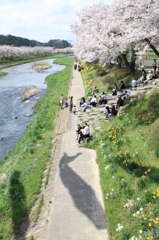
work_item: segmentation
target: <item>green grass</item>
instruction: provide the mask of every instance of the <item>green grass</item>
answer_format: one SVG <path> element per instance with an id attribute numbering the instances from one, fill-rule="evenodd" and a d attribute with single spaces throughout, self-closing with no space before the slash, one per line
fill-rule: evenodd
<path id="1" fill-rule="evenodd" d="M 147 57 L 147 59 L 151 60 L 158 59 L 159 57 L 153 52 L 147 52 L 148 59 Z M 158 49 L 158 51 L 159 51 L 159 50 Z"/>
<path id="2" fill-rule="evenodd" d="M 3 76 L 8 74 L 9 73 L 3 72 L 0 71 L 0 76 Z"/>
<path id="3" fill-rule="evenodd" d="M 159 216 L 158 212 L 159 206 L 159 193 L 155 191 L 159 188 L 159 178 L 158 174 L 159 168 L 159 163 L 158 159 L 151 150 L 147 142 L 147 127 L 144 125 L 139 125 L 129 108 L 122 111 L 122 115 L 119 115 L 110 122 L 110 127 L 108 130 L 108 124 L 104 124 L 102 133 L 97 134 L 93 141 L 89 142 L 86 146 L 97 150 L 97 160 L 100 170 L 100 178 L 105 205 L 106 216 L 109 234 L 109 238 L 114 240 L 125 239 L 131 239 L 123 237 L 124 231 L 129 230 L 130 237 L 134 236 L 139 237 L 139 230 L 143 230 L 142 239 L 145 240 L 152 236 L 157 240 L 159 236 L 157 232 L 159 229 L 159 221 L 155 219 Z M 133 205 L 128 207 L 124 207 L 129 200 L 133 201 Z M 116 231 L 119 222 L 123 227 L 122 231 Z M 124 128 L 121 131 L 117 128 L 121 129 L 120 125 Z M 141 213 L 135 214 L 138 210 Z"/>
<path id="4" fill-rule="evenodd" d="M 101 127 L 103 132 L 94 132 L 93 140 L 85 144 L 85 147 L 95 149 L 97 153 L 97 157 L 96 160 L 99 166 L 100 172 L 100 181 L 103 193 L 108 231 L 110 240 L 129 240 L 134 236 L 143 240 L 155 239 L 155 240 L 159 239 L 159 174 L 159 163 L 157 155 L 152 150 L 148 141 L 159 141 L 158 126 L 154 121 L 159 119 L 157 114 L 149 114 L 149 110 L 154 109 L 158 103 L 158 93 L 157 89 L 154 93 L 148 94 L 143 98 L 129 104 L 113 119 L 111 119 L 109 123 L 104 123 Z M 135 110 L 142 111 L 145 118 L 141 121 L 138 114 Z M 152 133 L 150 138 L 149 133 L 150 129 L 157 132 L 154 139 Z M 86 73 L 82 72 L 85 76 L 89 76 L 89 69 L 87 69 Z M 151 147 L 155 145 L 159 149 L 157 142 L 155 144 L 151 144 Z M 91 80 L 95 83 L 97 81 L 96 77 Z M 84 78 L 82 79 L 85 81 L 88 79 Z"/>
<path id="5" fill-rule="evenodd" d="M 23 136 L 5 158 L 0 168 L 0 175 L 5 174 L 5 178 L 1 181 L 0 186 L 0 239 L 9 239 L 13 233 L 19 233 L 19 225 L 23 219 L 29 212 L 35 201 L 37 196 L 39 193 L 46 164 L 50 160 L 52 144 L 51 142 L 53 135 L 54 126 L 53 122 L 60 108 L 59 103 L 59 99 L 62 92 L 67 97 L 70 81 L 72 74 L 72 69 L 74 58 L 57 59 L 54 63 L 67 65 L 67 67 L 62 71 L 49 76 L 46 79 L 48 86 L 48 91 L 37 104 L 33 118 L 31 123 L 27 126 L 27 130 Z"/>

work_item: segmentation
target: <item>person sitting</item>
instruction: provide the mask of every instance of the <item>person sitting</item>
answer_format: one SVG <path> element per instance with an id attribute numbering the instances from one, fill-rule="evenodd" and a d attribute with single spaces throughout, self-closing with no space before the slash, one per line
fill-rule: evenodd
<path id="1" fill-rule="evenodd" d="M 109 119 L 111 117 L 111 113 L 110 109 L 108 105 L 107 104 L 105 108 L 106 110 L 106 119 Z"/>
<path id="2" fill-rule="evenodd" d="M 122 97 L 121 99 L 121 96 L 118 96 L 117 107 L 118 108 L 119 108 L 125 105 L 124 104 Z"/>
<path id="3" fill-rule="evenodd" d="M 112 103 L 110 107 L 109 106 L 111 116 L 116 116 L 117 114 L 117 112 L 114 105 Z"/>
<path id="4" fill-rule="evenodd" d="M 102 104 L 106 104 L 107 103 L 107 99 L 104 91 L 102 94 Z"/>
<path id="5" fill-rule="evenodd" d="M 91 106 L 96 107 L 97 103 L 98 103 L 95 95 L 91 100 L 90 105 L 93 105 Z"/>
<path id="6" fill-rule="evenodd" d="M 121 92 L 125 89 L 125 85 L 123 81 L 121 81 L 121 83 L 120 88 L 119 88 Z"/>
<path id="7" fill-rule="evenodd" d="M 115 82 L 114 87 L 112 91 L 112 95 L 117 95 L 118 88 L 116 83 Z"/>
<path id="8" fill-rule="evenodd" d="M 99 95 L 98 102 L 101 106 L 102 103 L 102 97 L 103 96 Z"/>
<path id="9" fill-rule="evenodd" d="M 153 72 L 151 71 L 149 71 L 149 75 L 148 73 L 146 80 L 144 82 L 145 84 L 149 82 L 147 81 L 151 81 L 153 77 Z"/>
<path id="10" fill-rule="evenodd" d="M 127 99 L 130 95 L 130 92 L 125 91 L 124 97 L 125 96 Z"/>
<path id="11" fill-rule="evenodd" d="M 80 108 L 82 104 L 85 103 L 85 98 L 83 96 L 80 100 Z"/>
<path id="12" fill-rule="evenodd" d="M 88 124 L 86 122 L 85 125 L 84 129 L 81 129 L 81 132 L 78 140 L 78 144 L 80 144 L 81 140 L 81 139 L 86 138 L 90 136 L 90 128 Z"/>
<path id="13" fill-rule="evenodd" d="M 77 130 L 74 131 L 77 133 L 77 137 L 76 140 L 78 140 L 80 133 L 82 128 L 80 124 L 77 125 Z"/>
<path id="14" fill-rule="evenodd" d="M 65 106 L 67 109 L 68 105 L 68 98 L 66 98 L 65 101 Z"/>
<path id="15" fill-rule="evenodd" d="M 130 85 L 132 88 L 138 87 L 137 86 L 137 82 L 133 77 Z"/>
<path id="16" fill-rule="evenodd" d="M 92 94 L 93 95 L 95 95 L 99 92 L 97 87 L 94 87 Z"/>
<path id="17" fill-rule="evenodd" d="M 140 78 L 142 82 L 146 80 L 146 72 L 143 68 L 142 70 L 142 74 L 141 78 Z"/>

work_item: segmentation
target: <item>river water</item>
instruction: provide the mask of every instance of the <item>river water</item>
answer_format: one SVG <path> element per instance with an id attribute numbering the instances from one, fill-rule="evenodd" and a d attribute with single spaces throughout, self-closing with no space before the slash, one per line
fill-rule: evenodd
<path id="1" fill-rule="evenodd" d="M 66 67 L 62 65 L 56 65 L 52 63 L 55 59 L 46 59 L 48 60 L 35 61 L 42 63 L 46 62 L 53 66 L 52 68 L 39 72 L 36 71 L 31 68 L 33 63 L 28 63 L 8 68 L 3 69 L 4 72 L 8 72 L 8 75 L 2 76 L 0 78 L 0 161 L 2 161 L 7 154 L 10 149 L 15 146 L 17 142 L 23 135 L 26 129 L 26 127 L 30 122 L 34 113 L 33 108 L 35 104 L 47 91 L 47 85 L 44 83 L 46 76 L 62 70 Z M 25 101 L 22 101 L 22 94 L 24 91 L 33 86 L 40 88 L 40 92 L 36 95 Z"/>

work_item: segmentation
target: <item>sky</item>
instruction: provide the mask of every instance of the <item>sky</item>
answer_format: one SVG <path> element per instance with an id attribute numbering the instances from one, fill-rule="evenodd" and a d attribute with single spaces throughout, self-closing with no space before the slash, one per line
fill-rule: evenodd
<path id="1" fill-rule="evenodd" d="M 0 34 L 5 35 L 11 34 L 15 36 L 22 37 L 43 42 L 47 42 L 51 39 L 55 39 L 74 40 L 75 36 L 70 30 L 70 25 L 78 22 L 78 18 L 76 15 L 76 13 L 83 9 L 96 3 L 103 2 L 110 5 L 113 0 L 0 0 Z"/>

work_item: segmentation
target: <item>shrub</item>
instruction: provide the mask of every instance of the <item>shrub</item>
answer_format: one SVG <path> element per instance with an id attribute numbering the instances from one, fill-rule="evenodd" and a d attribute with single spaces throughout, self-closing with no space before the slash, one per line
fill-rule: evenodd
<path id="1" fill-rule="evenodd" d="M 128 104 L 128 101 L 132 101 L 132 97 L 135 99 L 133 100 L 137 100 L 137 98 L 141 98 L 141 100 L 140 101 L 136 101 L 135 104 L 130 105 L 134 107 L 131 108 L 131 110 L 135 115 L 138 121 L 143 124 L 148 125 L 152 123 L 158 118 L 159 118 L 159 100 L 158 102 L 159 96 L 159 90 L 157 90 L 153 92 L 149 95 L 145 95 L 143 98 L 143 94 L 133 96 L 128 98 L 127 102 Z"/>
<path id="2" fill-rule="evenodd" d="M 98 69 L 97 72 L 98 77 L 99 76 L 103 76 L 107 74 L 107 72 L 103 69 Z"/>
<path id="3" fill-rule="evenodd" d="M 104 77 L 102 81 L 103 81 L 103 84 L 109 83 L 108 84 L 112 85 L 116 82 L 115 81 L 114 77 L 113 77 L 109 75 L 108 75 Z"/>
<path id="4" fill-rule="evenodd" d="M 115 68 L 114 76 L 116 80 L 120 80 L 130 75 L 129 70 L 127 68 L 123 68 L 119 70 L 118 67 L 116 70 Z"/>

